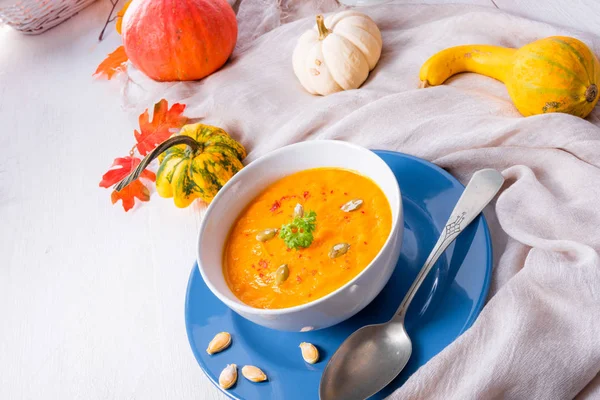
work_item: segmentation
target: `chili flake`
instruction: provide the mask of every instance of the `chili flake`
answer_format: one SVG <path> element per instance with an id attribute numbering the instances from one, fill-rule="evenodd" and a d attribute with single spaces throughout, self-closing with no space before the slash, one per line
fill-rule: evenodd
<path id="1" fill-rule="evenodd" d="M 272 206 L 271 205 L 270 211 L 273 212 L 280 208 L 281 206 L 281 204 L 279 200 L 275 200 L 275 201 Z"/>

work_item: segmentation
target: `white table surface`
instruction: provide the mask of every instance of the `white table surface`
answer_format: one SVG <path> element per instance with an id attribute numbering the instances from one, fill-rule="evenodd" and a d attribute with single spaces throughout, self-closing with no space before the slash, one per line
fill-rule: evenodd
<path id="1" fill-rule="evenodd" d="M 109 9 L 108 1 L 101 0 L 64 24 L 40 36 L 24 36 L 6 27 L 0 27 L 0 149 L 4 150 L 0 162 L 0 399 L 225 399 L 201 372 L 190 350 L 185 333 L 183 309 L 186 286 L 195 256 L 195 240 L 201 214 L 197 208 L 179 210 L 157 195 L 141 207 L 124 214 L 120 205 L 110 205 L 110 191 L 97 186 L 114 157 L 125 155 L 133 143 L 132 132 L 138 120 L 121 105 L 118 83 L 92 80 L 91 75 L 101 60 L 120 43 L 112 25 L 105 40 L 98 44 L 97 37 Z M 594 0 L 580 1 L 561 7 L 559 1 L 529 2 L 513 0 L 475 0 L 462 2 L 495 6 L 530 17 L 590 31 L 600 32 L 600 6 Z"/>

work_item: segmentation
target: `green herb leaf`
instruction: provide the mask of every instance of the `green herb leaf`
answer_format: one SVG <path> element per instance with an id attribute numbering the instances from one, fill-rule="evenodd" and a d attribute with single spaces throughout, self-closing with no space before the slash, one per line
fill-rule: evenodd
<path id="1" fill-rule="evenodd" d="M 313 211 L 307 211 L 303 217 L 295 217 L 291 223 L 282 225 L 279 237 L 284 240 L 288 248 L 292 249 L 305 248 L 310 246 L 314 239 L 313 234 L 316 227 L 316 213 Z"/>

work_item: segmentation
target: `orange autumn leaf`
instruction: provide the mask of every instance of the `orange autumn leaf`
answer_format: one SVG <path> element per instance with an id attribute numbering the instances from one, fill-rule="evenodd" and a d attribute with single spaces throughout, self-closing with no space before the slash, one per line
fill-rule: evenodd
<path id="1" fill-rule="evenodd" d="M 122 20 L 132 0 L 128 0 L 124 5 L 122 9 L 117 13 L 116 18 L 116 30 L 120 35 L 122 32 Z"/>
<path id="2" fill-rule="evenodd" d="M 101 77 L 105 75 L 109 80 L 116 74 L 125 70 L 127 66 L 124 64 L 128 61 L 128 57 L 125 51 L 124 46 L 119 46 L 114 52 L 110 53 L 107 57 L 98 67 L 96 71 L 93 76 L 96 77 Z"/>
<path id="3" fill-rule="evenodd" d="M 155 104 L 152 121 L 150 123 L 148 109 L 140 115 L 139 119 L 140 131 L 135 130 L 134 135 L 137 142 L 136 146 L 140 154 L 144 156 L 154 149 L 158 145 L 170 137 L 173 133 L 181 128 L 187 121 L 187 117 L 182 115 L 186 107 L 184 104 L 176 103 L 169 109 L 167 100 L 163 99 Z"/>
<path id="4" fill-rule="evenodd" d="M 99 185 L 101 187 L 108 188 L 118 183 L 126 177 L 131 171 L 137 167 L 141 161 L 140 158 L 129 156 L 116 158 L 108 171 L 103 175 L 102 180 Z M 155 174 L 148 170 L 144 170 L 140 176 L 151 181 L 155 181 Z"/>
<path id="5" fill-rule="evenodd" d="M 136 157 L 128 156 L 115 159 L 111 167 L 103 176 L 99 186 L 101 187 L 108 188 L 124 179 L 131 171 L 137 167 L 141 160 Z M 124 210 L 127 211 L 133 207 L 135 203 L 135 197 L 142 201 L 149 201 L 150 197 L 150 193 L 147 187 L 138 178 L 119 192 L 113 191 L 111 195 L 112 204 L 114 204 L 121 199 Z M 148 170 L 144 170 L 139 177 L 155 182 L 156 176 L 153 172 Z"/>
<path id="6" fill-rule="evenodd" d="M 132 208 L 135 204 L 135 198 L 137 198 L 141 201 L 146 202 L 150 200 L 150 193 L 147 187 L 138 179 L 137 179 L 118 192 L 116 190 L 112 192 L 111 196 L 111 200 L 114 205 L 118 200 L 122 200 L 122 206 L 126 212 Z"/>

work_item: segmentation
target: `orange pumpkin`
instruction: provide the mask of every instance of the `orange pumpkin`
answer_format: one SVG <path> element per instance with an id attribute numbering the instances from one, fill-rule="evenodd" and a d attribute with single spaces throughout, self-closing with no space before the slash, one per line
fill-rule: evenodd
<path id="1" fill-rule="evenodd" d="M 126 11 L 122 21 L 122 36 L 125 49 L 131 63 L 152 79 L 159 81 L 181 81 L 196 80 L 206 77 L 223 66 L 233 51 L 237 38 L 237 25 L 235 13 L 226 0 L 133 0 Z"/>

